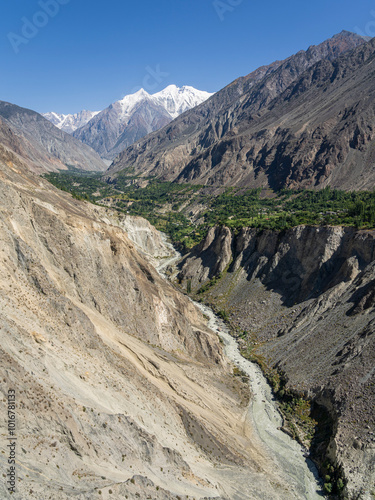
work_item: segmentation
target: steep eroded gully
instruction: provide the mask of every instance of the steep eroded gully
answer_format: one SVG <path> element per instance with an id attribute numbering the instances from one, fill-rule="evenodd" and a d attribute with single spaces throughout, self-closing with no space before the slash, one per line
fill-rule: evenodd
<path id="1" fill-rule="evenodd" d="M 236 340 L 231 336 L 225 323 L 208 307 L 197 302 L 193 302 L 208 318 L 208 326 L 218 333 L 224 344 L 224 350 L 227 357 L 248 376 L 251 393 L 251 397 L 246 416 L 255 432 L 255 436 L 266 450 L 283 476 L 287 477 L 290 482 L 303 498 L 309 500 L 322 499 L 324 496 L 321 483 L 317 469 L 313 462 L 305 456 L 305 452 L 297 442 L 279 429 L 283 423 L 270 387 L 258 366 L 242 357 L 239 351 Z M 163 236 L 165 244 L 170 251 L 169 255 L 161 259 L 156 267 L 160 275 L 167 279 L 166 269 L 171 267 L 182 257 Z"/>

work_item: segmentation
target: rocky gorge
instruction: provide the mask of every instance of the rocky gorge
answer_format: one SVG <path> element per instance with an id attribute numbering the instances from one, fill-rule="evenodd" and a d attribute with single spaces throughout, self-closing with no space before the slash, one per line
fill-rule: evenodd
<path id="1" fill-rule="evenodd" d="M 3 447 L 0 459 L 4 479 L 0 486 L 0 497 L 7 498 L 7 487 L 9 422 L 7 410 L 9 393 L 15 394 L 15 418 L 14 422 L 16 487 L 12 497 L 20 500 L 113 498 L 190 499 L 306 498 L 305 492 L 287 472 L 276 466 L 275 458 L 257 437 L 248 413 L 250 395 L 248 384 L 235 374 L 223 351 L 223 346 L 203 315 L 189 299 L 160 277 L 145 255 L 150 251 L 160 259 L 163 242 L 149 225 L 140 219 L 124 220 L 109 210 L 74 199 L 31 172 L 19 156 L 6 147 L 0 147 L 0 261 L 1 393 L 0 418 Z M 137 242 L 130 241 L 124 227 Z"/>
<path id="2" fill-rule="evenodd" d="M 72 198 L 33 173 L 18 153 L 1 145 L 0 179 L 1 233 L 1 365 L 3 385 L 2 437 L 6 439 L 6 391 L 17 391 L 17 498 L 113 498 L 206 498 L 229 499 L 268 498 L 314 498 L 320 487 L 304 486 L 297 465 L 276 457 L 290 445 L 272 445 L 283 441 L 277 433 L 268 443 L 271 432 L 262 428 L 264 417 L 256 418 L 249 408 L 274 414 L 271 392 L 258 393 L 259 375 L 231 348 L 236 370 L 226 357 L 228 337 L 219 342 L 225 331 L 207 311 L 202 313 L 180 289 L 211 305 L 228 322 L 243 351 L 247 349 L 266 372 L 278 375 L 277 394 L 285 393 L 311 401 L 313 416 L 319 424 L 311 443 L 312 456 L 321 465 L 327 459 L 342 481 L 340 491 L 345 498 L 370 499 L 374 489 L 374 289 L 374 232 L 341 227 L 299 226 L 282 232 L 244 228 L 235 234 L 226 227 L 212 227 L 203 241 L 177 262 L 174 250 L 150 223 L 139 217 L 131 217 Z M 172 272 L 169 284 L 155 269 L 162 261 Z M 0 457 L 6 471 L 5 452 Z M 248 377 L 253 379 L 249 394 Z"/>
<path id="3" fill-rule="evenodd" d="M 261 364 L 279 374 L 282 380 L 282 391 L 311 399 L 317 415 L 323 408 L 325 427 L 325 439 L 313 441 L 313 452 L 318 461 L 329 460 L 342 471 L 346 484 L 344 496 L 348 498 L 370 498 L 374 491 L 375 473 L 375 445 L 374 422 L 375 397 L 374 384 L 374 333 L 375 233 L 371 231 L 358 231 L 354 228 L 301 226 L 281 232 L 244 228 L 235 235 L 226 227 L 211 228 L 205 240 L 180 261 L 177 282 L 205 302 L 212 305 L 226 317 L 242 343 L 250 349 Z"/>

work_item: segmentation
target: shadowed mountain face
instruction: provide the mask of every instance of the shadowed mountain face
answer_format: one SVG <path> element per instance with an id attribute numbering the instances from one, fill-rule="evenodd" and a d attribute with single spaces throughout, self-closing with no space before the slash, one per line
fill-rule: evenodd
<path id="1" fill-rule="evenodd" d="M 68 134 L 59 129 L 39 114 L 31 110 L 14 105 L 0 100 L 0 119 L 2 123 L 0 140 L 11 148 L 15 148 L 17 153 L 25 160 L 33 171 L 40 173 L 48 171 L 66 170 L 71 167 L 89 171 L 104 171 L 106 166 L 96 152 Z"/>
<path id="2" fill-rule="evenodd" d="M 318 46 L 314 46 L 287 59 L 259 69 L 246 77 L 238 79 L 198 107 L 184 114 L 162 130 L 147 137 L 125 150 L 114 162 L 109 171 L 113 175 L 125 168 L 133 168 L 137 174 L 153 175 L 166 180 L 221 186 L 226 185 L 283 187 L 311 186 L 330 184 L 336 187 L 359 188 L 366 186 L 366 181 L 375 184 L 372 168 L 374 162 L 372 147 L 374 118 L 373 85 L 373 59 L 375 43 L 352 33 L 342 32 Z"/>
<path id="3" fill-rule="evenodd" d="M 84 143 L 88 144 L 98 152 L 103 158 L 112 159 L 126 147 L 150 133 L 161 128 L 170 122 L 171 118 L 163 106 L 146 100 L 136 104 L 125 124 L 118 118 L 122 113 L 122 108 L 119 103 L 115 103 L 105 110 L 83 127 L 74 132 L 74 136 Z"/>
<path id="4" fill-rule="evenodd" d="M 44 150 L 29 141 L 14 128 L 12 128 L 8 122 L 0 118 L 0 141 L 3 146 L 17 155 L 17 158 L 22 158 L 25 163 L 28 167 L 30 171 L 37 173 L 43 173 L 49 171 L 56 171 L 60 168 L 63 169 L 63 164 L 58 159 L 51 156 Z"/>

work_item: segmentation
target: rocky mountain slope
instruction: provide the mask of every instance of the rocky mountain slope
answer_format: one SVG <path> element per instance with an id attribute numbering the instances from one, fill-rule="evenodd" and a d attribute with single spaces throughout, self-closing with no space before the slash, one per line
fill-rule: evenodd
<path id="1" fill-rule="evenodd" d="M 29 164 L 32 168 L 40 173 L 48 171 L 66 170 L 71 167 L 89 171 L 103 171 L 107 168 L 96 152 L 68 134 L 59 129 L 39 114 L 31 110 L 14 105 L 0 100 L 0 118 L 3 124 L 3 133 L 0 139 L 11 147 L 9 140 L 10 134 L 14 138 L 13 143 L 18 152 Z"/>
<path id="2" fill-rule="evenodd" d="M 373 59 L 375 43 L 352 33 L 342 32 L 318 46 L 314 46 L 283 61 L 276 62 L 232 83 L 200 106 L 178 118 L 170 125 L 129 147 L 115 160 L 110 170 L 112 177 L 124 169 L 143 175 L 154 175 L 165 180 L 213 185 L 266 186 L 277 188 L 284 186 L 309 186 L 330 184 L 336 187 L 360 188 L 365 186 L 366 181 L 374 184 L 372 147 L 373 109 Z"/>
<path id="3" fill-rule="evenodd" d="M 330 439 L 327 450 L 321 444 L 315 444 L 316 458 L 328 457 L 343 474 L 347 482 L 345 491 L 349 499 L 370 499 L 375 487 L 375 393 L 374 389 L 375 325 L 374 293 L 375 275 L 375 231 L 357 231 L 353 228 L 300 226 L 282 233 L 245 228 L 235 237 L 228 228 L 212 228 L 204 241 L 181 261 L 178 279 L 185 288 L 190 281 L 193 293 L 215 276 L 222 276 L 203 296 L 218 309 L 226 311 L 234 328 L 249 333 L 245 337 L 254 353 L 270 367 L 277 369 L 284 377 L 287 389 L 293 393 L 309 397 L 318 405 L 323 406 L 330 414 Z"/>
<path id="4" fill-rule="evenodd" d="M 44 113 L 41 115 L 52 123 L 58 128 L 69 134 L 73 134 L 74 131 L 83 126 L 87 124 L 92 118 L 96 116 L 99 112 L 95 112 L 84 110 L 80 112 L 73 114 L 60 114 L 53 112 Z"/>
<path id="5" fill-rule="evenodd" d="M 30 171 L 37 173 L 42 173 L 50 171 L 56 171 L 59 169 L 64 169 L 64 165 L 59 160 L 37 146 L 30 142 L 14 128 L 11 127 L 8 122 L 0 118 L 0 142 L 10 150 L 12 151 L 27 164 Z"/>
<path id="6" fill-rule="evenodd" d="M 127 147 L 148 134 L 160 129 L 181 114 L 208 99 L 212 94 L 186 86 L 179 88 L 174 85 L 170 85 L 162 91 L 151 95 L 143 89 L 133 94 L 125 96 L 122 100 L 115 102 L 92 119 L 84 126 L 74 132 L 74 136 L 97 151 L 105 159 L 112 160 Z"/>
<path id="7" fill-rule="evenodd" d="M 164 280 L 137 251 L 122 227 L 124 222 L 102 208 L 72 199 L 68 194 L 57 190 L 29 170 L 18 154 L 0 143 L 0 323 L 1 327 L 0 374 L 2 380 L 0 421 L 3 440 L 8 437 L 6 398 L 10 389 L 16 393 L 16 464 L 17 474 L 16 499 L 68 499 L 117 498 L 195 499 L 306 498 L 303 490 L 282 471 L 254 434 L 248 414 L 248 389 L 239 377 L 233 377 L 217 337 L 207 326 L 206 320 L 190 301 Z M 6 481 L 0 482 L 0 497 L 7 498 Z M 3 472 L 7 470 L 7 453 L 2 453 L 0 459 Z M 149 247 L 142 238 L 139 242 L 146 252 Z"/>

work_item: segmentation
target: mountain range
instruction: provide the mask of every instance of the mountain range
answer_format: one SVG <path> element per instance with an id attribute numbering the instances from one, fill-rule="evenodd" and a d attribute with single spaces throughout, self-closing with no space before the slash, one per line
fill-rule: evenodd
<path id="1" fill-rule="evenodd" d="M 0 141 L 24 160 L 32 171 L 39 173 L 62 170 L 75 169 L 90 171 L 102 171 L 106 169 L 106 165 L 95 151 L 70 135 L 59 129 L 42 116 L 36 112 L 7 102 L 0 101 Z"/>
<path id="2" fill-rule="evenodd" d="M 80 112 L 75 114 L 59 114 L 54 112 L 44 113 L 41 115 L 43 116 L 57 127 L 67 133 L 72 134 L 76 130 L 81 127 L 85 125 L 95 116 L 100 112 L 95 112 L 84 110 Z"/>
<path id="3" fill-rule="evenodd" d="M 61 115 L 51 112 L 43 115 L 61 129 L 73 134 L 77 138 L 97 151 L 103 159 L 112 160 L 128 146 L 150 133 L 161 128 L 186 111 L 193 108 L 209 98 L 212 94 L 188 86 L 184 86 L 180 88 L 175 85 L 170 85 L 160 92 L 151 95 L 143 89 L 126 96 L 100 112 L 83 111 L 75 115 Z"/>
<path id="4" fill-rule="evenodd" d="M 321 44 L 261 68 L 236 80 L 213 96 L 188 87 L 170 87 L 152 96 L 142 90 L 109 106 L 71 134 L 62 131 L 64 119 L 73 128 L 90 116 L 77 114 L 74 120 L 50 115 L 61 129 L 36 112 L 0 100 L 0 331 L 0 376 L 3 381 L 3 415 L 11 409 L 9 394 L 17 391 L 17 498 L 39 499 L 102 498 L 205 499 L 315 499 L 324 496 L 315 482 L 307 490 L 305 470 L 313 466 L 302 454 L 303 440 L 294 448 L 279 437 L 288 434 L 298 438 L 301 429 L 308 433 L 313 455 L 320 465 L 325 492 L 353 500 L 368 500 L 375 490 L 374 452 L 375 260 L 375 231 L 335 226 L 303 225 L 281 230 L 211 226 L 202 242 L 179 260 L 160 234 L 145 220 L 74 198 L 35 174 L 61 170 L 105 171 L 105 164 L 86 139 L 107 160 L 132 141 L 138 141 L 120 153 L 104 177 L 113 183 L 120 172 L 182 183 L 206 184 L 222 190 L 227 187 L 320 187 L 328 185 L 345 189 L 375 188 L 375 41 L 344 31 Z M 274 393 L 261 382 L 259 367 L 252 377 L 229 361 L 227 347 L 217 337 L 227 326 L 216 321 L 225 317 L 245 356 L 259 364 L 273 385 Z M 191 292 L 217 310 L 213 322 L 181 291 Z M 284 409 L 284 422 L 272 404 L 276 393 Z M 0 498 L 8 495 L 6 480 L 0 482 Z M 304 468 L 285 458 L 300 455 Z M 4 452 L 0 457 L 4 471 L 10 465 Z M 148 183 L 131 178 L 135 186 Z"/>
<path id="5" fill-rule="evenodd" d="M 374 117 L 374 59 L 375 41 L 344 31 L 319 45 L 300 52 L 283 61 L 277 61 L 233 82 L 204 103 L 174 120 L 171 124 L 133 144 L 116 158 L 108 173 L 114 178 L 118 172 L 128 168 L 137 175 L 152 176 L 165 180 L 217 186 L 266 187 L 310 187 L 328 184 L 348 189 L 375 185 L 373 146 L 375 122 Z"/>
<path id="6" fill-rule="evenodd" d="M 3 414 L 8 389 L 17 391 L 17 432 L 18 446 L 16 498 L 25 500 L 115 498 L 171 500 L 178 498 L 227 498 L 227 492 L 234 499 L 239 488 L 253 497 L 260 487 L 267 497 L 288 500 L 288 494 L 278 495 L 278 489 L 295 492 L 295 499 L 304 500 L 297 481 L 291 482 L 272 457 L 264 459 L 261 442 L 253 444 L 250 419 L 242 421 L 248 392 L 246 384 L 234 378 L 216 334 L 207 327 L 205 318 L 189 299 L 163 280 L 128 237 L 118 218 L 104 209 L 75 199 L 28 170 L 30 166 L 5 146 L 0 137 L 0 238 L 1 242 L 0 277 L 0 377 L 8 383 L 1 399 Z M 0 499 L 9 497 L 8 485 L 4 479 L 0 484 Z M 8 455 L 0 454 L 0 464 L 5 472 L 9 467 Z M 145 238 L 158 239 L 157 232 L 149 226 Z M 226 478 L 214 463 L 226 468 Z"/>

